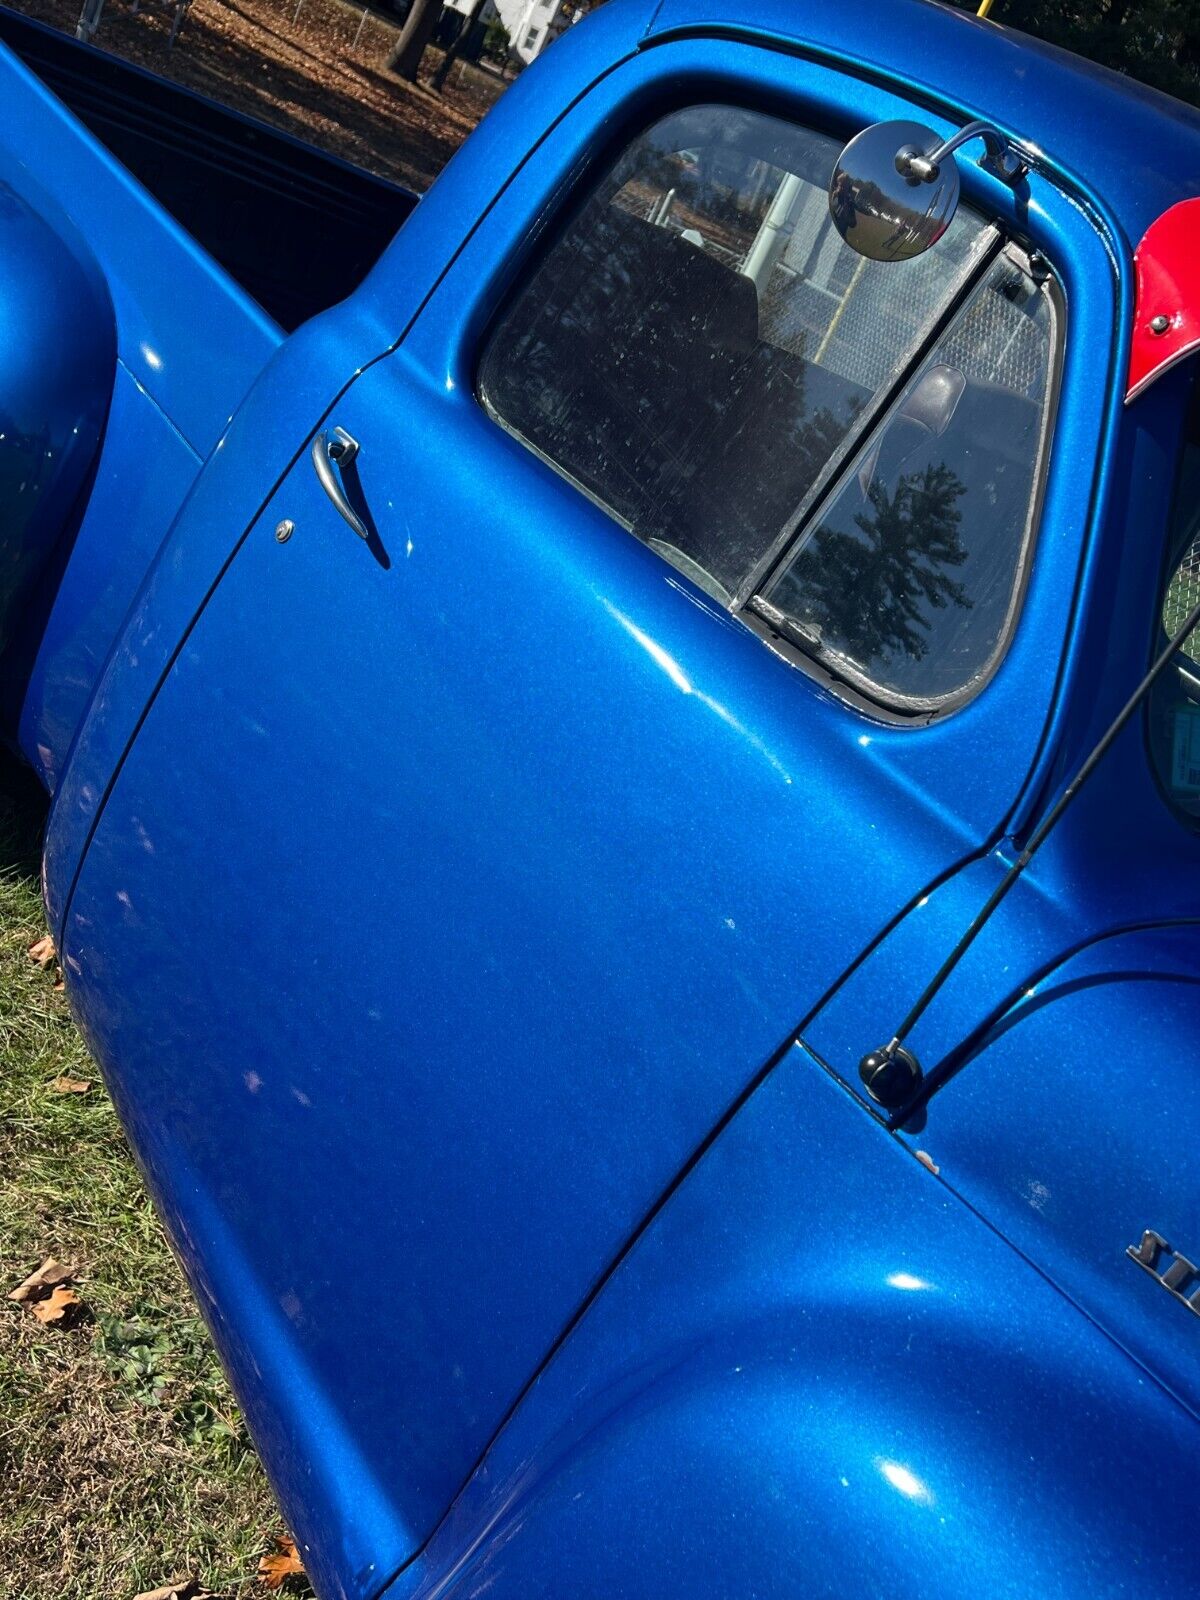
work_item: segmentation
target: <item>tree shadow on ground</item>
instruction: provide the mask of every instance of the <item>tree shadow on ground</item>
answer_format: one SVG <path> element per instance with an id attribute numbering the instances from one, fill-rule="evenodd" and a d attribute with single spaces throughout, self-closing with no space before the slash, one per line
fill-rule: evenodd
<path id="1" fill-rule="evenodd" d="M 41 844 L 48 806 L 47 797 L 31 770 L 6 750 L 0 747 L 0 873 L 37 883 L 40 874 Z"/>
<path id="2" fill-rule="evenodd" d="M 136 12 L 110 2 L 95 45 L 142 68 L 420 192 L 427 188 L 487 107 L 474 91 L 460 92 L 452 83 L 440 97 L 424 86 L 404 83 L 386 70 L 383 62 L 396 30 L 374 14 L 356 49 L 355 37 L 361 12 L 332 0 L 305 0 L 298 21 L 289 0 L 194 0 L 174 50 L 167 51 L 168 17 L 158 6 L 144 5 Z M 78 0 L 19 0 L 25 14 L 68 32 L 74 29 Z"/>

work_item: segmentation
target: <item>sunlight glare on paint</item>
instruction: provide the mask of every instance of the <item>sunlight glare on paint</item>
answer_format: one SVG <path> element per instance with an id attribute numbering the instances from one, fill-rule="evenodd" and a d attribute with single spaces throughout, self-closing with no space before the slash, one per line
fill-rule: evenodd
<path id="1" fill-rule="evenodd" d="M 905 1465 L 885 1458 L 878 1458 L 877 1465 L 882 1475 L 889 1484 L 908 1499 L 925 1504 L 932 1504 L 932 1495 L 924 1482 Z"/>
<path id="2" fill-rule="evenodd" d="M 601 599 L 605 609 L 643 650 L 676 688 L 708 709 L 759 753 L 788 785 L 793 779 L 772 751 L 725 706 L 711 696 L 697 689 L 687 674 L 672 655 L 608 601 Z"/>
<path id="3" fill-rule="evenodd" d="M 889 1286 L 903 1291 L 917 1291 L 928 1290 L 933 1287 L 929 1282 L 907 1272 L 896 1272 L 889 1275 L 886 1280 Z"/>
<path id="4" fill-rule="evenodd" d="M 625 616 L 606 604 L 606 608 L 655 663 L 682 692 L 689 695 L 693 693 L 693 687 L 689 679 L 672 656 L 660 645 Z"/>

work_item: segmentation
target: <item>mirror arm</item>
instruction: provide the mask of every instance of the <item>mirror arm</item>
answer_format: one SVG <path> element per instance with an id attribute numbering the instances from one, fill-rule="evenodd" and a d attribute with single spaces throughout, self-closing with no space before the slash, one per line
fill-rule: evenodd
<path id="1" fill-rule="evenodd" d="M 973 121 L 928 153 L 923 153 L 910 146 L 897 151 L 896 168 L 903 176 L 923 182 L 933 182 L 938 177 L 941 165 L 958 147 L 975 138 L 983 138 L 985 152 L 979 163 L 982 168 L 1010 186 L 1015 186 L 1028 172 L 1030 164 L 1022 147 L 985 121 Z"/>

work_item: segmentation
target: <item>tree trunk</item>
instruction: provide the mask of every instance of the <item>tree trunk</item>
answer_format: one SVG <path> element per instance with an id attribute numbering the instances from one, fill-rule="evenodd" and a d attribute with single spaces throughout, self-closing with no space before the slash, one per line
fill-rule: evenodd
<path id="1" fill-rule="evenodd" d="M 433 77 L 432 86 L 440 94 L 451 66 L 469 40 L 487 0 L 474 0 L 472 7 L 457 35 L 446 51 L 443 59 Z"/>
<path id="2" fill-rule="evenodd" d="M 407 81 L 416 82 L 419 65 L 441 14 L 443 0 L 412 0 L 410 11 L 398 39 L 387 59 L 387 66 Z"/>

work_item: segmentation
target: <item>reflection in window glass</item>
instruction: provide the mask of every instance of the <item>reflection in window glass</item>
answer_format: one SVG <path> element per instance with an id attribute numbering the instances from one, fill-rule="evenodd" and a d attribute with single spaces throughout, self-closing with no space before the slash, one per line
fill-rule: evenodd
<path id="1" fill-rule="evenodd" d="M 990 667 L 1002 643 L 1017 590 L 1031 516 L 1051 368 L 1053 313 L 1049 296 L 1022 269 L 1003 257 L 994 264 L 962 313 L 914 377 L 881 427 L 850 464 L 828 506 L 767 596 L 812 652 L 842 674 L 900 703 L 935 704 L 966 689 Z"/>
<path id="2" fill-rule="evenodd" d="M 770 117 L 722 106 L 703 106 L 667 117 L 633 142 L 524 284 L 490 340 L 479 371 L 482 398 L 493 415 L 711 594 L 728 603 L 788 527 L 821 470 L 844 442 L 866 403 L 894 380 L 963 278 L 983 225 L 964 205 L 940 243 L 926 255 L 901 264 L 869 262 L 846 247 L 830 221 L 827 188 L 840 143 Z"/>
<path id="3" fill-rule="evenodd" d="M 1185 815 L 1200 821 L 1200 629 L 1191 635 L 1155 685 L 1149 705 L 1150 746 L 1159 777 L 1176 808 Z M 1181 627 L 1187 615 L 1200 599 L 1200 384 L 1194 389 L 1174 502 L 1170 546 L 1175 553 L 1162 604 L 1160 647 Z"/>

